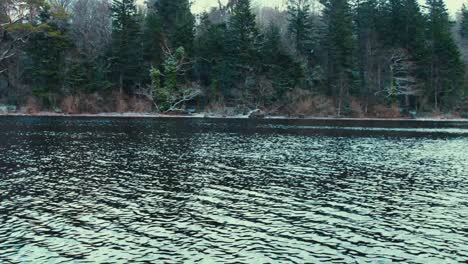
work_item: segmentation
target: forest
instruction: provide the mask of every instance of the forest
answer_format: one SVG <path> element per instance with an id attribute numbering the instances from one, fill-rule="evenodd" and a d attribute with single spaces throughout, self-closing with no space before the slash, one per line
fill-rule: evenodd
<path id="1" fill-rule="evenodd" d="M 254 5 L 250 0 L 231 0 L 203 13 L 192 13 L 190 0 L 149 0 L 143 4 L 132 0 L 0 0 L 0 111 L 32 114 L 44 111 L 69 114 L 114 112 L 169 113 L 204 112 L 229 116 L 243 114 L 257 108 L 270 115 L 306 116 L 382 117 L 435 116 L 468 117 L 468 34 L 468 7 L 464 5 L 455 17 L 450 16 L 443 0 L 427 0 L 424 5 L 415 0 L 288 0 L 285 9 Z"/>

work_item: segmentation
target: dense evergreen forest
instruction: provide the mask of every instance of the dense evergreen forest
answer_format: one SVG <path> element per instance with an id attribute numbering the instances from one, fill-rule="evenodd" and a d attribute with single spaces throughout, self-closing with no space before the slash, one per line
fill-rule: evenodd
<path id="1" fill-rule="evenodd" d="M 22 112 L 54 111 L 67 113 L 136 112 L 171 112 L 186 109 L 231 115 L 244 113 L 258 108 L 272 115 L 315 116 L 398 117 L 416 113 L 430 115 L 452 113 L 456 116 L 468 117 L 468 75 L 465 65 L 468 61 L 468 6 L 464 8 L 451 20 L 443 0 L 427 0 L 424 6 L 416 0 L 289 0 L 287 8 L 253 7 L 250 0 L 232 0 L 203 14 L 192 14 L 190 0 L 150 0 L 142 7 L 132 0 L 2 0 L 0 6 L 0 106 Z"/>

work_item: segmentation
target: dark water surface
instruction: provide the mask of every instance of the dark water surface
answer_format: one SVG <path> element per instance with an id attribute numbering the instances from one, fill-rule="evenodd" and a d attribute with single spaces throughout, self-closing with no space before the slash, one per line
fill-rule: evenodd
<path id="1" fill-rule="evenodd" d="M 468 128 L 466 123 L 356 122 L 217 120 L 189 119 L 127 119 L 2 117 L 0 121 L 0 263 L 315 263 L 462 263 L 468 260 Z M 370 126 L 363 130 L 359 125 Z"/>

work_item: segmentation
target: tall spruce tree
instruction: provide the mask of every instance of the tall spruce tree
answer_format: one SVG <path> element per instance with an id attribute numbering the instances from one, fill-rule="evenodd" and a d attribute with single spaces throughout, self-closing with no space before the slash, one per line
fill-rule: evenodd
<path id="1" fill-rule="evenodd" d="M 360 95 L 363 102 L 365 111 L 367 111 L 369 100 L 373 92 L 372 90 L 379 86 L 375 82 L 374 76 L 376 63 L 376 51 L 378 48 L 382 48 L 378 38 L 378 17 L 381 15 L 376 1 L 372 0 L 356 0 L 354 3 L 354 17 L 357 40 L 357 44 L 359 48 L 357 53 L 358 57 Z"/>
<path id="2" fill-rule="evenodd" d="M 147 13 L 145 19 L 143 27 L 143 43 L 145 66 L 148 68 L 152 68 L 150 67 L 162 64 L 163 60 L 163 53 L 162 46 L 164 41 L 163 38 L 163 28 L 161 18 L 158 13 L 152 8 L 150 8 Z"/>
<path id="3" fill-rule="evenodd" d="M 195 18 L 191 11 L 191 4 L 189 0 L 154 0 L 154 7 L 160 17 L 165 38 L 170 49 L 175 50 L 180 47 L 183 47 L 190 56 L 193 50 L 194 40 Z"/>
<path id="4" fill-rule="evenodd" d="M 135 0 L 114 0 L 112 7 L 112 24 L 113 28 L 112 37 L 112 68 L 114 79 L 117 83 L 121 93 L 126 92 L 131 95 L 135 86 L 139 85 L 143 76 L 142 49 L 140 22 L 140 17 L 137 13 L 135 2 Z"/>
<path id="5" fill-rule="evenodd" d="M 200 79 L 207 87 L 206 95 L 213 102 L 221 101 L 224 99 L 235 99 L 233 95 L 234 91 L 233 87 L 236 87 L 239 81 L 239 70 L 235 64 L 239 62 L 236 57 L 232 55 L 231 40 L 227 23 L 222 23 L 216 24 L 211 22 L 207 13 L 201 19 L 200 25 L 198 29 L 198 37 L 196 42 L 197 58 L 196 72 Z"/>
<path id="6" fill-rule="evenodd" d="M 309 0 L 288 0 L 287 6 L 288 20 L 289 24 L 288 29 L 294 38 L 296 49 L 299 53 L 309 55 L 312 43 L 312 21 L 310 15 L 310 5 Z"/>
<path id="7" fill-rule="evenodd" d="M 356 46 L 355 40 L 353 34 L 353 23 L 351 9 L 348 0 L 321 0 L 324 6 L 323 15 L 323 21 L 326 26 L 324 34 L 324 42 L 323 44 L 327 54 L 326 63 L 328 90 L 328 94 L 336 98 L 337 115 L 341 115 L 347 109 L 347 98 L 353 85 L 354 81 L 355 60 L 354 53 Z"/>
<path id="8" fill-rule="evenodd" d="M 468 39 L 468 8 L 465 4 L 462 6 L 461 13 L 461 17 L 460 28 L 459 32 L 461 37 L 464 39 Z"/>
<path id="9" fill-rule="evenodd" d="M 282 101 L 286 92 L 296 87 L 304 77 L 304 70 L 300 62 L 287 53 L 281 41 L 280 29 L 272 23 L 264 30 L 263 37 L 264 35 L 263 45 L 261 50 L 262 58 L 262 74 L 268 77 L 268 79 L 272 81 L 273 91 L 270 93 L 266 93 L 262 96 L 267 98 L 257 98 L 264 104 L 268 104 L 277 101 Z"/>
<path id="10" fill-rule="evenodd" d="M 427 34 L 429 42 L 430 57 L 429 58 L 430 71 L 428 92 L 432 93 L 432 99 L 434 103 L 434 109 L 440 109 L 448 106 L 452 103 L 454 99 L 460 96 L 463 90 L 463 83 L 464 67 L 459 50 L 453 39 L 451 32 L 451 25 L 445 4 L 443 0 L 427 0 L 428 11 L 427 18 Z"/>
<path id="11" fill-rule="evenodd" d="M 256 56 L 256 43 L 258 36 L 258 31 L 255 20 L 256 18 L 251 9 L 250 0 L 238 0 L 234 8 L 230 18 L 228 27 L 229 33 L 229 43 L 233 53 L 237 57 L 244 63 L 247 64 L 254 61 Z"/>
<path id="12" fill-rule="evenodd" d="M 237 76 L 238 80 L 244 80 L 254 74 L 258 63 L 258 58 L 259 54 L 257 45 L 259 35 L 255 19 L 256 18 L 251 9 L 250 0 L 238 0 L 234 7 L 228 24 L 227 47 L 227 51 L 229 54 L 229 66 L 232 73 Z M 240 91 L 244 97 L 247 95 L 247 82 L 244 81 Z"/>
<path id="13" fill-rule="evenodd" d="M 379 91 L 385 91 L 389 94 L 391 94 L 392 102 L 396 102 L 397 99 L 404 99 L 404 103 L 405 107 L 416 107 L 421 96 L 420 90 L 418 86 L 424 86 L 427 79 L 428 67 L 428 53 L 426 37 L 426 23 L 419 4 L 417 0 L 390 0 L 380 2 L 377 7 L 379 12 L 376 22 L 378 30 L 378 37 L 383 45 L 378 48 L 378 52 L 385 54 L 379 63 L 379 67 L 385 69 L 377 73 L 380 76 L 384 75 L 383 81 L 378 82 Z"/>
<path id="14" fill-rule="evenodd" d="M 73 45 L 68 35 L 68 15 L 64 13 L 53 13 L 47 5 L 40 13 L 40 24 L 36 27 L 31 36 L 25 50 L 27 55 L 26 59 L 24 63 L 25 68 L 24 79 L 31 85 L 33 94 L 40 98 L 49 109 L 58 107 L 59 97 L 65 93 L 67 88 L 66 81 L 67 64 L 66 57 Z"/>
<path id="15" fill-rule="evenodd" d="M 381 17 L 378 18 L 380 26 L 382 38 L 388 46 L 395 48 L 404 48 L 408 50 L 416 50 L 422 48 L 424 45 L 424 25 L 425 21 L 421 11 L 421 9 L 417 0 L 391 0 L 384 2 L 380 5 L 382 12 Z"/>

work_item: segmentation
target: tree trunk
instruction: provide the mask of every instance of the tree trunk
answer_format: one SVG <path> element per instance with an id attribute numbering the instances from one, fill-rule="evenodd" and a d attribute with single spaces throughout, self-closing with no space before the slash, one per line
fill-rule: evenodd
<path id="1" fill-rule="evenodd" d="M 119 78 L 119 91 L 120 95 L 123 95 L 123 74 L 121 71 Z"/>

